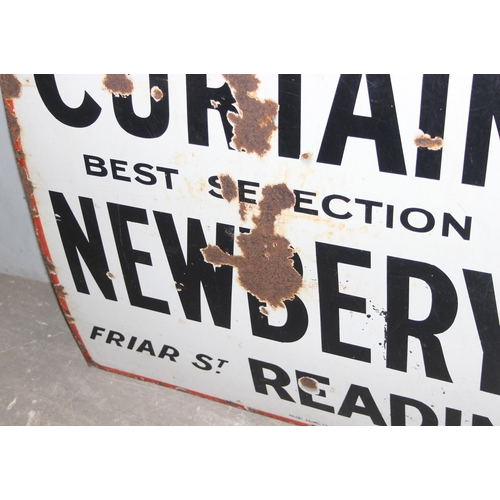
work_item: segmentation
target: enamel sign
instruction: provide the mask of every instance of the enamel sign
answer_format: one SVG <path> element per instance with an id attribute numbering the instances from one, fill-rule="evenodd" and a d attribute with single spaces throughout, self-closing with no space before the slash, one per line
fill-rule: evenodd
<path id="1" fill-rule="evenodd" d="M 155 382 L 300 424 L 328 425 L 500 425 L 500 328 L 496 294 L 500 284 L 496 213 L 500 183 L 500 75 L 195 75 L 2 75 L 2 90 L 13 143 L 44 258 L 66 319 L 87 361 L 104 369 Z"/>

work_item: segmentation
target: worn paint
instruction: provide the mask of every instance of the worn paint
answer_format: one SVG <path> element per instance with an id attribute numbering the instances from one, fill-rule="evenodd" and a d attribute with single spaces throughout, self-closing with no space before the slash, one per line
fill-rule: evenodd
<path id="1" fill-rule="evenodd" d="M 164 95 L 163 91 L 157 86 L 155 86 L 151 88 L 151 97 L 157 102 L 158 102 L 163 99 Z"/>
<path id="2" fill-rule="evenodd" d="M 260 306 L 259 310 L 262 315 L 269 316 L 269 312 L 267 310 L 264 306 Z"/>
<path id="3" fill-rule="evenodd" d="M 238 197 L 238 189 L 236 184 L 232 178 L 228 175 L 223 174 L 219 176 L 219 180 L 221 185 L 222 196 L 226 201 L 230 202 Z M 249 204 L 240 201 L 239 206 L 239 214 L 242 221 L 246 220 L 248 212 Z"/>
<path id="4" fill-rule="evenodd" d="M 130 95 L 133 91 L 134 87 L 132 81 L 128 78 L 126 74 L 107 74 L 103 80 L 103 84 L 106 89 L 112 93 L 117 96 L 126 96 Z"/>
<path id="5" fill-rule="evenodd" d="M 64 287 L 62 285 L 58 284 L 59 285 L 54 285 L 54 289 L 56 293 L 56 294 L 59 298 L 63 298 L 67 296 L 67 292 L 66 294 Z"/>
<path id="6" fill-rule="evenodd" d="M 313 378 L 305 376 L 302 377 L 298 379 L 298 384 L 301 389 L 305 392 L 309 393 L 310 394 L 318 394 L 320 391 L 317 380 Z"/>
<path id="7" fill-rule="evenodd" d="M 226 117 L 233 126 L 233 135 L 232 144 L 239 151 L 244 151 L 248 153 L 254 153 L 262 157 L 270 150 L 271 146 L 270 142 L 272 134 L 278 129 L 274 121 L 278 111 L 278 104 L 269 99 L 261 100 L 255 95 L 260 82 L 255 75 L 227 75 L 222 75 L 229 85 L 236 101 L 234 104 L 240 113 L 228 112 Z"/>
<path id="8" fill-rule="evenodd" d="M 442 138 L 438 136 L 432 138 L 429 134 L 426 134 L 420 131 L 419 136 L 415 137 L 414 142 L 415 146 L 435 151 L 442 149 L 444 142 Z"/>
<path id="9" fill-rule="evenodd" d="M 12 100 L 21 97 L 22 86 L 18 79 L 13 74 L 2 74 L 0 77 L 0 84 L 2 91 L 3 103 L 8 127 L 13 144 L 20 138 L 20 128 L 15 114 Z"/>
<path id="10" fill-rule="evenodd" d="M 263 198 L 260 204 L 260 214 L 253 217 L 254 229 L 248 233 L 240 234 L 237 238 L 237 243 L 242 253 L 241 256 L 230 255 L 222 251 L 219 247 L 211 245 L 202 250 L 205 260 L 215 266 L 228 265 L 235 267 L 238 271 L 238 277 L 240 285 L 261 301 L 274 308 L 279 307 L 284 307 L 284 301 L 293 299 L 302 285 L 302 278 L 293 266 L 292 258 L 294 253 L 289 241 L 284 237 L 275 233 L 275 224 L 277 216 L 284 210 L 294 207 L 296 197 L 284 183 L 275 185 L 268 185 L 262 189 Z"/>
<path id="11" fill-rule="evenodd" d="M 220 175 L 219 178 L 221 185 L 223 198 L 229 202 L 238 197 L 237 189 L 237 185 L 229 175 Z"/>
<path id="12" fill-rule="evenodd" d="M 0 86 L 2 89 L 2 94 L 4 99 L 15 99 L 21 97 L 22 86 L 18 79 L 14 75 L 10 74 L 0 74 Z"/>

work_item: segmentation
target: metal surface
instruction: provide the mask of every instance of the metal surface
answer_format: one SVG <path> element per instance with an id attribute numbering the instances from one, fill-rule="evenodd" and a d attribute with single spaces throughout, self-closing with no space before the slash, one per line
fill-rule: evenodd
<path id="1" fill-rule="evenodd" d="M 493 425 L 500 423 L 500 330 L 494 286 L 500 269 L 493 251 L 496 246 L 496 207 L 500 152 L 497 121 L 500 117 L 500 76 L 395 75 L 146 75 L 4 75 L 1 81 L 8 122 L 41 249 L 65 317 L 87 361 L 102 368 L 173 387 L 300 424 L 337 425 Z"/>

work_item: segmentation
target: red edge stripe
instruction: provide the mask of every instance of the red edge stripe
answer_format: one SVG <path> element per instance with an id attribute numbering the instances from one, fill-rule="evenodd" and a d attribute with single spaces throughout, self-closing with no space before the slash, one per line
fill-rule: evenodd
<path id="1" fill-rule="evenodd" d="M 171 384 L 146 377 L 139 376 L 122 370 L 107 367 L 99 364 L 93 361 L 89 353 L 75 324 L 70 320 L 71 316 L 67 302 L 62 296 L 56 293 L 57 298 L 73 335 L 86 361 L 90 365 L 95 366 L 103 370 L 174 389 L 217 402 L 225 404 L 282 421 L 300 426 L 307 426 L 309 424 L 284 417 L 247 407 L 242 404 L 236 403 L 226 400 L 187 389 Z M 42 253 L 48 262 L 53 266 L 52 260 L 43 229 L 39 216 L 34 193 L 31 193 L 31 201 L 34 211 L 32 217 L 35 227 L 37 236 Z M 14 146 L 18 163 L 24 170 L 29 180 L 29 173 L 20 138 L 15 141 Z M 54 287 L 60 284 L 57 274 L 53 271 L 49 271 L 50 278 Z M 12 99 L 5 99 L 6 102 L 12 114 L 15 116 L 14 104 Z"/>

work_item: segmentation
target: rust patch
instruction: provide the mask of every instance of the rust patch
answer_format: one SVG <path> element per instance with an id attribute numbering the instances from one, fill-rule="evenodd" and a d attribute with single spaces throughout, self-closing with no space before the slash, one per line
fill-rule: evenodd
<path id="1" fill-rule="evenodd" d="M 240 202 L 239 211 L 240 218 L 244 221 L 246 220 L 248 212 L 248 208 L 249 208 L 248 204 L 244 202 Z"/>
<path id="2" fill-rule="evenodd" d="M 433 138 L 428 134 L 421 133 L 416 138 L 415 136 L 414 142 L 415 146 L 435 151 L 441 150 L 445 142 L 442 138 L 437 136 Z"/>
<path id="3" fill-rule="evenodd" d="M 310 394 L 317 394 L 321 391 L 316 380 L 310 377 L 305 376 L 298 379 L 298 384 L 301 389 L 305 392 L 309 393 Z"/>
<path id="4" fill-rule="evenodd" d="M 2 90 L 3 99 L 12 99 L 19 98 L 21 95 L 22 86 L 18 79 L 14 75 L 10 74 L 0 74 L 0 86 Z"/>
<path id="5" fill-rule="evenodd" d="M 309 154 L 311 153 L 306 153 L 308 152 L 304 153 L 301 155 L 301 159 L 305 160 L 309 159 L 311 155 Z"/>
<path id="6" fill-rule="evenodd" d="M 55 266 L 45 254 L 42 254 L 42 257 L 46 268 L 50 275 L 51 274 L 55 274 L 56 272 L 56 268 Z"/>
<path id="7" fill-rule="evenodd" d="M 107 74 L 103 80 L 103 84 L 106 89 L 115 95 L 124 97 L 130 95 L 132 92 L 134 87 L 132 81 L 128 78 L 126 74 Z"/>
<path id="8" fill-rule="evenodd" d="M 263 198 L 260 204 L 260 214 L 253 217 L 254 229 L 248 233 L 239 234 L 236 240 L 240 248 L 242 255 L 236 256 L 225 253 L 218 246 L 210 245 L 201 250 L 207 263 L 211 263 L 215 266 L 228 265 L 235 267 L 238 271 L 238 278 L 240 285 L 257 298 L 271 307 L 284 307 L 284 301 L 293 299 L 302 285 L 302 278 L 293 266 L 292 258 L 294 253 L 289 241 L 284 237 L 275 233 L 274 227 L 277 216 L 284 210 L 293 207 L 295 203 L 295 196 L 284 183 L 275 185 L 268 185 L 262 189 Z"/>
<path id="9" fill-rule="evenodd" d="M 236 184 L 233 180 L 229 175 L 220 175 L 219 178 L 221 185 L 222 191 L 222 195 L 224 199 L 230 202 L 237 197 L 237 188 Z"/>
<path id="10" fill-rule="evenodd" d="M 4 105 L 7 124 L 12 140 L 12 142 L 16 142 L 20 137 L 20 127 L 18 123 L 17 118 L 11 113 L 10 108 L 4 100 Z"/>
<path id="11" fill-rule="evenodd" d="M 163 99 L 164 95 L 162 90 L 157 86 L 153 86 L 151 90 L 151 97 L 157 102 L 158 102 Z"/>
<path id="12" fill-rule="evenodd" d="M 223 76 L 229 85 L 236 101 L 234 104 L 240 113 L 228 112 L 226 117 L 233 126 L 233 136 L 232 143 L 237 150 L 256 154 L 262 158 L 271 148 L 270 139 L 277 127 L 274 121 L 278 111 L 278 104 L 268 99 L 262 101 L 255 95 L 260 82 L 255 75 L 229 74 Z"/>
<path id="13" fill-rule="evenodd" d="M 108 271 L 106 274 L 108 278 L 113 279 L 115 279 L 115 277 L 112 273 Z"/>
<path id="14" fill-rule="evenodd" d="M 30 212 L 34 215 L 38 215 L 37 211 L 32 203 L 30 204 L 34 191 L 33 184 L 29 178 L 28 173 L 25 168 L 19 168 L 20 175 L 22 184 L 26 195 L 26 198 L 30 207 Z"/>
<path id="15" fill-rule="evenodd" d="M 66 293 L 64 288 L 62 285 L 58 284 L 54 285 L 53 284 L 55 292 L 58 298 L 64 299 L 68 294 Z"/>

